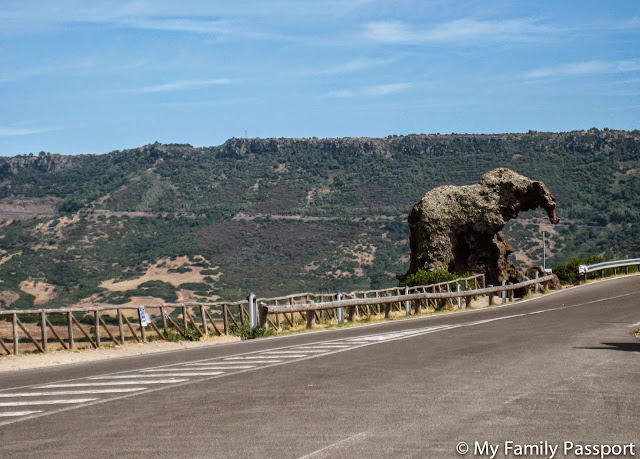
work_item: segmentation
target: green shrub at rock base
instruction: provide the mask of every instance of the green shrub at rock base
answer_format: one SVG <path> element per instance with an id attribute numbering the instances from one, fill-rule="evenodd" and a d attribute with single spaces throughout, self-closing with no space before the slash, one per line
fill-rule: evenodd
<path id="1" fill-rule="evenodd" d="M 468 277 L 468 274 L 460 276 L 449 272 L 445 269 L 432 271 L 418 270 L 417 272 L 408 276 L 406 280 L 400 283 L 401 287 L 407 286 L 411 287 L 416 286 L 438 284 L 438 283 L 452 281 L 462 277 Z"/>

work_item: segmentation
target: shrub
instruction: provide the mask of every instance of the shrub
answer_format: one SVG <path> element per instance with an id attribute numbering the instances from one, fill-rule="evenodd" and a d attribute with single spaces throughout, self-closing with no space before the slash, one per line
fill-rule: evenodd
<path id="1" fill-rule="evenodd" d="M 579 258 L 575 258 L 566 263 L 557 266 L 553 268 L 553 273 L 556 274 L 561 283 L 568 283 L 575 284 L 584 279 L 584 275 L 580 275 L 578 272 L 580 265 L 589 265 L 606 261 L 609 259 L 598 256 L 590 256 L 585 259 Z M 592 272 L 587 275 L 587 278 L 592 279 L 599 277 L 600 273 L 598 272 Z M 605 270 L 605 275 L 610 275 L 613 270 Z"/>
<path id="2" fill-rule="evenodd" d="M 233 324 L 229 327 L 229 331 L 231 335 L 238 336 L 244 340 L 248 339 L 252 339 L 269 336 L 273 334 L 275 330 L 260 327 L 256 328 L 253 332 L 251 332 L 249 322 L 245 321 L 239 325 Z"/>
<path id="3" fill-rule="evenodd" d="M 451 273 L 446 270 L 445 269 L 432 271 L 418 270 L 417 272 L 408 276 L 406 280 L 399 284 L 403 287 L 407 286 L 411 287 L 415 286 L 436 284 L 455 280 L 461 277 L 467 277 L 467 274 L 461 276 Z"/>

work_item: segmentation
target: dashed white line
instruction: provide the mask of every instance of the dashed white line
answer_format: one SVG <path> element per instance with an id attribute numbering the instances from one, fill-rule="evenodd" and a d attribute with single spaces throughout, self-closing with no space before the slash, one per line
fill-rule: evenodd
<path id="1" fill-rule="evenodd" d="M 285 358 L 300 358 L 307 357 L 310 355 L 306 354 L 299 354 L 301 353 L 293 354 L 288 353 L 286 354 L 278 354 L 278 357 Z M 268 355 L 266 354 L 265 354 L 263 355 Z"/>
<path id="2" fill-rule="evenodd" d="M 311 354 L 316 353 L 326 353 L 328 350 L 310 350 L 297 349 L 293 350 L 273 351 L 267 351 L 262 354 L 265 355 L 272 355 L 276 356 L 280 355 L 284 356 L 295 355 L 299 354 L 304 353 L 303 355 Z"/>
<path id="3" fill-rule="evenodd" d="M 65 399 L 43 400 L 37 401 L 31 400 L 27 401 L 5 402 L 0 402 L 0 407 L 26 406 L 43 405 L 68 404 L 84 403 L 92 401 L 98 400 L 98 398 L 83 398 L 79 399 Z"/>
<path id="4" fill-rule="evenodd" d="M 7 393 L 0 394 L 0 398 L 30 397 L 52 396 L 67 395 L 101 394 L 114 393 L 124 393 L 140 391 L 146 389 L 146 387 L 135 387 L 131 388 L 98 389 L 75 390 L 67 391 L 41 392 L 29 392 Z"/>
<path id="5" fill-rule="evenodd" d="M 252 355 L 250 356 L 239 356 L 224 358 L 224 361 L 233 361 L 252 360 L 256 360 L 273 361 L 279 357 L 272 357 L 261 355 Z"/>
<path id="6" fill-rule="evenodd" d="M 39 413 L 43 411 L 41 410 L 32 410 L 30 411 L 22 411 L 8 412 L 0 413 L 0 417 L 16 417 Z"/>
<path id="7" fill-rule="evenodd" d="M 206 369 L 246 369 L 255 368 L 255 365 L 237 365 L 233 362 L 226 363 L 224 362 L 209 362 L 205 363 L 193 363 L 185 364 L 180 368 L 197 367 L 206 367 Z M 212 365 L 214 365 L 218 368 L 212 368 L 214 367 L 208 368 Z M 194 368 L 194 370 L 200 369 L 202 368 Z"/>
<path id="8" fill-rule="evenodd" d="M 74 383 L 56 384 L 51 384 L 34 387 L 40 389 L 55 388 L 61 388 L 84 387 L 105 386 L 146 384 L 169 384 L 187 381 L 189 379 L 179 379 L 171 378 L 173 379 L 155 380 L 146 380 L 124 381 L 95 382 Z"/>
<path id="9" fill-rule="evenodd" d="M 225 373 L 222 371 L 196 371 L 198 372 L 188 371 L 184 372 L 177 369 L 173 369 L 174 373 L 162 373 L 158 374 L 158 376 L 162 375 L 174 377 L 200 376 L 212 376 L 219 375 Z M 160 369 L 154 369 L 150 370 L 140 370 L 146 374 L 144 375 L 153 375 L 155 371 L 157 371 Z"/>

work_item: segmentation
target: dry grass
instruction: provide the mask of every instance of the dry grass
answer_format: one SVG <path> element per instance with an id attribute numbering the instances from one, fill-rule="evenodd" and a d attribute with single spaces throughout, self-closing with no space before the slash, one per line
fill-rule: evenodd
<path id="1" fill-rule="evenodd" d="M 39 305 L 44 304 L 58 296 L 57 295 L 54 285 L 41 281 L 35 280 L 29 280 L 20 282 L 20 289 L 24 292 L 35 296 L 34 305 Z"/>
<path id="2" fill-rule="evenodd" d="M 138 278 L 124 281 L 117 282 L 113 279 L 101 282 L 100 287 L 105 288 L 110 291 L 118 292 L 134 290 L 142 283 L 150 281 L 160 281 L 168 283 L 176 287 L 184 283 L 203 283 L 206 276 L 201 274 L 202 269 L 217 269 L 217 267 L 213 268 L 205 268 L 193 266 L 187 257 L 179 257 L 172 261 L 168 259 L 161 259 L 153 265 L 150 265 L 145 274 Z M 183 273 L 169 272 L 169 269 L 176 269 L 186 264 L 192 271 Z M 210 276 L 217 282 L 222 274 L 222 273 L 218 273 Z"/>

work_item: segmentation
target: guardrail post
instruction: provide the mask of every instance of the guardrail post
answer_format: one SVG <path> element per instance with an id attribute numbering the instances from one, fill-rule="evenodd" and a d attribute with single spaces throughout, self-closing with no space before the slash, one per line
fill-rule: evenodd
<path id="1" fill-rule="evenodd" d="M 410 300 L 406 300 L 405 303 L 406 316 L 412 315 L 411 314 L 411 302 Z M 406 286 L 404 292 L 405 296 L 409 294 L 409 288 L 410 287 Z"/>
<path id="2" fill-rule="evenodd" d="M 507 297 L 507 292 L 506 290 L 502 290 L 501 293 L 502 304 L 506 303 Z M 507 282 L 508 281 L 504 280 L 502 282 L 502 286 L 505 287 Z"/>
<path id="3" fill-rule="evenodd" d="M 538 293 L 539 291 L 539 284 L 540 283 L 536 282 L 535 287 L 535 293 Z M 536 281 L 538 280 L 539 276 L 539 272 L 537 271 L 536 270 L 535 277 Z"/>
<path id="4" fill-rule="evenodd" d="M 18 320 L 17 315 L 15 312 L 12 316 L 13 341 L 13 351 L 14 355 L 18 355 L 19 351 L 19 345 L 18 326 L 17 322 Z"/>
<path id="5" fill-rule="evenodd" d="M 251 332 L 255 331 L 257 327 L 257 313 L 256 296 L 254 293 L 250 293 L 247 297 L 249 312 L 249 323 Z"/>
<path id="6" fill-rule="evenodd" d="M 508 293 L 509 301 L 512 302 L 514 301 L 514 291 L 512 288 Z M 509 282 L 508 285 L 511 286 L 514 284 L 511 282 Z"/>
<path id="7" fill-rule="evenodd" d="M 339 326 L 344 324 L 344 308 L 342 307 L 337 309 L 337 316 Z M 336 296 L 336 301 L 341 301 L 343 296 L 343 294 L 339 292 Z"/>
<path id="8" fill-rule="evenodd" d="M 494 305 L 494 299 L 495 293 L 489 293 L 488 296 L 488 305 L 490 306 Z M 493 286 L 494 285 L 489 285 L 489 288 L 492 288 Z"/>
<path id="9" fill-rule="evenodd" d="M 456 299 L 457 299 L 457 303 L 458 309 L 461 309 L 462 305 L 462 298 L 460 292 L 461 292 L 461 288 L 459 283 L 455 284 L 457 285 L 456 292 L 458 295 Z"/>
<path id="10" fill-rule="evenodd" d="M 307 325 L 305 326 L 309 329 L 313 328 L 313 327 L 315 323 L 315 311 L 313 310 L 307 310 L 305 314 L 306 314 L 306 319 Z M 309 304 L 315 303 L 314 302 L 314 301 L 310 299 Z"/>
<path id="11" fill-rule="evenodd" d="M 41 325 L 41 336 L 42 346 L 45 352 L 49 351 L 48 350 L 47 335 L 46 318 L 46 314 L 43 310 L 40 315 Z"/>

